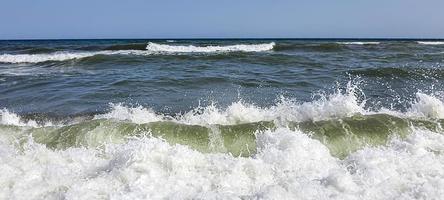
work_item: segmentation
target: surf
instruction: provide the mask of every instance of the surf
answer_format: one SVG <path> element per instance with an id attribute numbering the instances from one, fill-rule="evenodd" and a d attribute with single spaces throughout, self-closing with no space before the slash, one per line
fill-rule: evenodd
<path id="1" fill-rule="evenodd" d="M 275 45 L 274 42 L 262 44 L 241 44 L 222 46 L 217 46 L 213 45 L 209 46 L 197 46 L 189 45 L 185 46 L 181 45 L 172 45 L 160 44 L 149 42 L 146 48 L 148 51 L 157 52 L 181 53 L 202 53 L 225 52 L 234 52 L 238 51 L 243 52 L 255 52 L 268 51 L 272 50 Z"/>
<path id="2" fill-rule="evenodd" d="M 143 50 L 138 44 L 118 45 L 106 48 L 106 50 L 98 51 L 63 52 L 56 52 L 47 54 L 43 53 L 37 54 L 4 54 L 0 55 L 0 63 L 14 63 L 12 64 L 27 63 L 56 62 L 82 59 L 99 55 L 106 55 L 110 56 L 115 55 L 127 55 L 146 56 L 159 54 L 184 53 L 212 53 L 235 52 L 259 52 L 272 50 L 275 45 L 275 42 L 264 44 L 242 44 L 223 46 L 194 46 L 192 45 L 186 46 L 159 44 L 150 42 Z"/>

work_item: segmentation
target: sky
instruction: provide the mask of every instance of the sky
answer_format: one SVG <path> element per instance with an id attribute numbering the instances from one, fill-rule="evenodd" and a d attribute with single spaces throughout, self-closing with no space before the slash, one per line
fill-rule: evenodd
<path id="1" fill-rule="evenodd" d="M 300 0 L 125 0 L 9 0 L 0 0 L 0 39 L 74 39 L 97 38 L 444 38 L 444 0 Z"/>

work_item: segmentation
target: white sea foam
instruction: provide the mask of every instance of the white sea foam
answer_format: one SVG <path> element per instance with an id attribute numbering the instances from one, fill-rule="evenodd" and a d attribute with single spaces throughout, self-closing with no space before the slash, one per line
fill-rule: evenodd
<path id="1" fill-rule="evenodd" d="M 223 52 L 243 51 L 244 52 L 254 52 L 267 51 L 272 50 L 275 45 L 274 42 L 263 44 L 241 44 L 226 46 L 197 46 L 189 45 L 185 46 L 173 45 L 160 44 L 149 42 L 146 48 L 148 51 L 157 52 L 181 53 L 194 53 L 192 52 L 200 53 Z"/>
<path id="2" fill-rule="evenodd" d="M 18 55 L 12 54 L 6 54 L 0 55 L 0 63 L 35 63 L 51 61 L 63 61 L 67 60 L 78 59 L 93 56 L 99 54 L 99 52 L 79 52 L 75 53 L 63 52 L 58 52 L 60 53 L 46 54 L 16 54 Z"/>
<path id="3" fill-rule="evenodd" d="M 188 46 L 178 46 L 174 45 L 158 44 L 150 42 L 146 48 L 148 50 L 123 50 L 109 51 L 111 50 L 104 51 L 82 52 L 59 52 L 47 54 L 4 54 L 0 55 L 0 63 L 36 63 L 52 61 L 64 61 L 68 60 L 79 59 L 100 55 L 148 55 L 166 53 L 200 53 L 223 52 L 243 51 L 244 52 L 256 52 L 272 50 L 275 44 L 274 42 L 265 44 L 242 44 L 227 46 L 211 46 L 199 47 L 190 45 Z"/>
<path id="4" fill-rule="evenodd" d="M 132 107 L 126 107 L 121 104 L 111 104 L 112 108 L 110 112 L 103 114 L 96 115 L 94 118 L 97 119 L 113 119 L 129 121 L 136 123 L 146 123 L 158 121 L 161 121 L 165 118 L 162 116 L 157 114 L 152 110 L 148 108 L 144 108 L 141 106 L 130 108 Z"/>
<path id="5" fill-rule="evenodd" d="M 420 116 L 428 118 L 432 118 L 443 119 L 444 117 L 444 102 L 436 97 L 422 93 L 417 93 L 416 96 L 416 100 L 412 105 L 412 106 L 409 110 L 409 114 L 417 116 Z"/>
<path id="6" fill-rule="evenodd" d="M 365 101 L 359 101 L 354 89 L 350 89 L 345 92 L 338 91 L 332 94 L 322 95 L 319 99 L 308 102 L 300 103 L 296 101 L 288 99 L 281 99 L 276 105 L 268 107 L 261 107 L 240 101 L 236 102 L 225 108 L 221 108 L 213 104 L 203 107 L 199 107 L 183 114 L 178 114 L 174 117 L 160 114 L 149 108 L 139 106 L 133 107 L 120 104 L 111 104 L 111 109 L 107 113 L 95 115 L 94 119 L 112 119 L 126 121 L 139 124 L 162 121 L 168 121 L 185 124 L 206 126 L 215 124 L 226 125 L 231 125 L 264 121 L 273 121 L 276 125 L 285 126 L 290 122 L 315 121 L 344 118 L 359 114 L 365 115 L 372 114 L 387 114 L 403 118 L 444 119 L 444 102 L 436 97 L 422 93 L 416 93 L 417 98 L 405 112 L 383 108 L 377 111 L 373 110 L 371 111 L 364 109 Z M 4 109 L 0 111 L 0 124 L 35 127 L 44 126 L 52 126 L 58 123 L 50 122 L 43 124 L 38 124 L 32 120 L 23 120 L 16 114 Z"/>
<path id="7" fill-rule="evenodd" d="M 38 127 L 38 123 L 32 120 L 26 121 L 22 120 L 20 116 L 16 114 L 5 109 L 1 109 L 0 112 L 0 125 L 8 125 L 21 126 Z"/>
<path id="8" fill-rule="evenodd" d="M 282 98 L 276 105 L 268 107 L 260 107 L 240 101 L 233 103 L 225 109 L 218 107 L 214 104 L 204 107 L 199 107 L 183 114 L 179 114 L 174 117 L 166 116 L 156 113 L 151 109 L 140 106 L 132 107 L 121 104 L 111 104 L 111 110 L 104 114 L 99 114 L 94 117 L 96 119 L 112 119 L 128 121 L 139 124 L 160 121 L 171 121 L 179 123 L 204 126 L 214 124 L 229 125 L 265 121 L 272 121 L 284 125 L 289 121 L 297 122 L 310 120 L 315 121 L 351 116 L 358 113 L 365 114 L 364 105 L 365 101 L 359 101 L 355 93 L 357 88 L 349 83 L 347 91 L 341 92 L 339 90 L 332 94 L 321 95 L 317 100 L 302 103 L 289 99 Z M 8 124 L 26 127 L 27 123 L 23 123 L 17 115 L 4 110 L 7 116 L 15 116 L 14 120 L 1 121 L 0 124 Z"/>
<path id="9" fill-rule="evenodd" d="M 205 126 L 215 124 L 228 125 L 257 122 L 262 121 L 274 121 L 275 124 L 284 126 L 289 122 L 316 121 L 342 118 L 360 114 L 364 115 L 381 113 L 406 118 L 444 119 L 444 105 L 443 101 L 434 96 L 421 93 L 416 94 L 417 98 L 405 112 L 387 109 L 384 108 L 376 111 L 371 111 L 364 109 L 366 100 L 358 100 L 355 87 L 348 85 L 349 89 L 344 92 L 338 91 L 332 94 L 322 95 L 319 99 L 308 102 L 300 103 L 296 101 L 287 99 L 281 99 L 276 105 L 268 107 L 260 107 L 240 101 L 233 103 L 226 108 L 219 108 L 214 104 L 204 107 L 199 107 L 183 114 L 179 114 L 175 117 L 168 117 L 157 114 L 152 110 L 140 106 L 136 107 L 127 107 L 120 104 L 112 105 L 111 110 L 109 113 L 96 116 L 96 118 L 110 118 L 122 120 L 127 120 L 136 123 L 147 123 L 155 121 L 171 121 L 185 124 Z"/>
<path id="10" fill-rule="evenodd" d="M 134 123 L 147 123 L 155 121 L 163 121 L 167 120 L 185 124 L 200 125 L 207 125 L 216 124 L 229 125 L 265 121 L 274 121 L 279 124 L 284 124 L 291 121 L 296 122 L 312 120 L 316 121 L 334 118 L 338 118 L 350 116 L 359 113 L 365 113 L 363 102 L 359 102 L 354 92 L 353 88 L 344 93 L 338 92 L 328 95 L 323 95 L 317 100 L 310 102 L 301 103 L 283 98 L 277 105 L 269 107 L 260 107 L 240 101 L 233 103 L 225 109 L 219 108 L 214 104 L 204 107 L 199 107 L 184 114 L 180 114 L 175 117 L 167 117 L 159 115 L 150 109 L 145 108 L 140 106 L 136 107 L 126 107 L 120 104 L 112 105 L 109 113 L 99 115 L 95 118 L 109 118 L 130 121 Z"/>
<path id="11" fill-rule="evenodd" d="M 310 102 L 300 103 L 291 100 L 283 99 L 274 106 L 263 108 L 253 105 L 240 102 L 233 103 L 227 109 L 219 109 L 213 105 L 206 107 L 193 110 L 181 116 L 177 120 L 178 122 L 188 124 L 235 124 L 265 121 L 274 121 L 279 124 L 284 124 L 290 121 L 296 122 L 313 120 L 311 121 L 316 121 L 350 116 L 359 113 L 364 113 L 363 102 L 359 103 L 356 96 L 351 91 L 344 94 L 339 92 L 329 95 L 323 95 L 320 99 Z"/>
<path id="12" fill-rule="evenodd" d="M 120 50 L 112 51 L 109 50 L 105 51 L 81 52 L 59 52 L 48 54 L 6 54 L 0 55 L 0 63 L 35 63 L 53 61 L 64 61 L 69 60 L 80 59 L 94 56 L 99 55 L 150 55 L 153 53 L 148 51 L 138 50 Z"/>
<path id="13" fill-rule="evenodd" d="M 338 42 L 338 44 L 351 45 L 377 45 L 381 43 L 379 42 Z"/>
<path id="14" fill-rule="evenodd" d="M 0 141 L 0 199 L 226 199 L 397 199 L 444 199 L 444 135 L 428 131 L 416 130 L 404 140 L 394 139 L 385 147 L 368 147 L 351 154 L 343 160 L 331 156 L 327 147 L 303 133 L 282 128 L 274 131 L 266 131 L 257 135 L 258 153 L 251 158 L 234 157 L 227 154 L 204 154 L 181 145 L 171 145 L 164 141 L 154 138 L 144 138 L 134 139 L 122 144 L 108 144 L 99 149 L 72 148 L 54 151 L 34 142 L 30 139 L 21 151 L 6 141 Z"/>
<path id="15" fill-rule="evenodd" d="M 417 41 L 418 44 L 429 45 L 444 45 L 444 41 Z"/>

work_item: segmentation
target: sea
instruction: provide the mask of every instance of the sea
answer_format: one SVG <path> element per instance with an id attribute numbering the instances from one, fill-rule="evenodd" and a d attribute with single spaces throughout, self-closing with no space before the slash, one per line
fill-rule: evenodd
<path id="1" fill-rule="evenodd" d="M 400 39 L 108 39 L 100 40 L 0 40 L 0 199 L 360 199 L 444 199 L 444 40 Z"/>

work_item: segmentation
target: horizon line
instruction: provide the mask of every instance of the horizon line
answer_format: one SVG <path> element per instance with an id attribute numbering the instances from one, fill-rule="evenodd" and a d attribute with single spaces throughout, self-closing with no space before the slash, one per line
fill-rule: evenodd
<path id="1" fill-rule="evenodd" d="M 269 37 L 210 37 L 201 37 L 203 38 L 195 37 L 191 37 L 177 38 L 171 37 L 173 38 L 38 38 L 30 39 L 32 38 L 18 39 L 0 39 L 0 41 L 44 41 L 67 40 L 444 40 L 444 38 L 433 38 L 423 37 L 425 38 L 417 37 L 361 37 L 363 38 L 357 37 L 331 37 L 333 38 L 325 37 L 275 37 L 277 38 Z"/>

